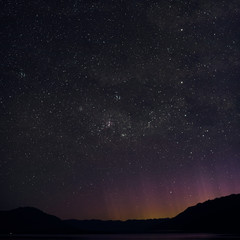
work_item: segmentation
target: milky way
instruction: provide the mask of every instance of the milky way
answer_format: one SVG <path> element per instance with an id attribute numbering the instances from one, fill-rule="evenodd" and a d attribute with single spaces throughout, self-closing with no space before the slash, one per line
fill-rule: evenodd
<path id="1" fill-rule="evenodd" d="M 224 195 L 240 192 L 240 57 L 240 4 L 238 0 L 200 1 L 171 0 L 119 1 L 68 0 L 48 1 L 14 1 L 6 0 L 1 3 L 0 57 L 1 61 L 0 96 L 0 186 L 1 192 L 0 209 L 9 209 L 21 206 L 34 206 L 62 218 L 95 219 L 128 219 L 172 217 L 190 205 Z"/>

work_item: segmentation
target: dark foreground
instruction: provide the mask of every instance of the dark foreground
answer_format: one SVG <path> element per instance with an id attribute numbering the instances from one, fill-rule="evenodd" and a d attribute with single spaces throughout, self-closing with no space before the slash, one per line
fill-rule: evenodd
<path id="1" fill-rule="evenodd" d="M 125 234 L 154 234 L 177 233 L 208 233 L 231 234 L 240 235 L 239 221 L 240 215 L 240 194 L 236 194 L 204 202 L 188 208 L 184 211 L 175 217 L 170 219 L 159 219 L 139 220 L 117 221 L 85 220 L 61 220 L 55 216 L 49 215 L 35 208 L 20 208 L 9 211 L 0 211 L 0 234 L 7 234 L 11 233 L 18 234 L 65 234 L 69 235 L 78 234 L 114 234 L 118 233 Z M 166 235 L 157 235 L 162 236 L 166 237 Z"/>
<path id="2" fill-rule="evenodd" d="M 202 233 L 198 234 L 107 234 L 109 235 L 103 234 L 99 234 L 77 235 L 70 235 L 66 236 L 62 235 L 0 235 L 0 239 L 5 240 L 13 239 L 16 240 L 60 240 L 99 240 L 103 239 L 110 240 L 157 240 L 181 240 L 185 239 L 190 240 L 195 240 L 199 239 L 206 240 L 215 239 L 215 240 L 219 239 L 223 240 L 232 239 L 240 239 L 240 235 L 227 235 L 207 234 Z"/>

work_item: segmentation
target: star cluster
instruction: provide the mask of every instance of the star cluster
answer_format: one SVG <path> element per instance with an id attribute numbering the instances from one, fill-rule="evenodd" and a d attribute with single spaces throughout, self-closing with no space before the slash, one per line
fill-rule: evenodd
<path id="1" fill-rule="evenodd" d="M 0 184 L 1 194 L 0 205 L 3 210 L 25 205 L 34 206 L 63 218 L 89 219 L 93 218 L 108 219 L 151 218 L 172 217 L 190 205 L 211 198 L 239 192 L 240 172 L 240 81 L 240 49 L 239 44 L 240 4 L 238 0 L 201 1 L 181 0 L 110 1 L 78 0 L 40 1 L 16 1 L 6 0 L 1 5 L 1 34 L 0 124 Z"/>

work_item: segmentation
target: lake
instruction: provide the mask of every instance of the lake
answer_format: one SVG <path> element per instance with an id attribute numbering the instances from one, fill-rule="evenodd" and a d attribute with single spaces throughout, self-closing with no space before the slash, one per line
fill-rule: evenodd
<path id="1" fill-rule="evenodd" d="M 240 236 L 232 235 L 227 235 L 205 234 L 113 234 L 115 235 L 109 234 L 110 235 L 102 234 L 98 234 L 94 235 L 90 234 L 88 235 L 68 235 L 70 236 L 58 235 L 51 236 L 47 235 L 28 235 L 4 236 L 0 236 L 0 239 L 5 240 L 13 239 L 14 240 L 58 240 L 100 240 L 104 239 L 109 240 L 160 240 L 184 240 L 182 239 L 191 240 L 196 240 L 200 239 L 205 240 L 215 239 L 215 240 L 219 239 L 223 240 L 232 239 L 240 239 Z"/>

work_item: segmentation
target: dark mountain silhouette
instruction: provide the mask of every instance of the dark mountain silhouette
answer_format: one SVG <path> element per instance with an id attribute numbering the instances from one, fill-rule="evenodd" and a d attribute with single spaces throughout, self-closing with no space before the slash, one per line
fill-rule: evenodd
<path id="1" fill-rule="evenodd" d="M 209 200 L 203 203 L 200 203 L 194 206 L 188 208 L 184 211 L 172 219 L 171 220 L 166 227 L 168 229 L 175 229 L 176 231 L 193 232 L 216 232 L 229 233 L 227 232 L 236 233 L 240 233 L 240 229 L 239 225 L 240 221 L 240 194 L 234 194 L 229 196 L 218 198 L 213 200 Z"/>
<path id="2" fill-rule="evenodd" d="M 8 211 L 0 211 L 0 233 L 59 233 L 66 232 L 67 230 L 63 221 L 55 216 L 47 214 L 43 212 L 38 209 L 30 207 L 21 207 L 16 209 Z"/>
<path id="3" fill-rule="evenodd" d="M 239 223 L 240 221 L 240 194 L 236 194 L 207 201 L 188 208 L 184 211 L 175 217 L 170 219 L 137 220 L 119 221 L 84 220 L 62 220 L 54 216 L 45 213 L 35 208 L 25 207 L 7 211 L 0 211 L 0 233 L 56 233 L 60 234 L 67 233 L 146 233 L 177 232 L 200 232 L 223 233 L 240 233 Z"/>
<path id="4" fill-rule="evenodd" d="M 64 221 L 68 226 L 79 230 L 83 232 L 98 233 L 151 233 L 150 229 L 155 229 L 157 228 L 159 224 L 163 223 L 169 220 L 170 219 L 149 219 L 147 220 L 137 220 L 117 221 L 113 221 L 91 220 L 66 220 Z"/>

